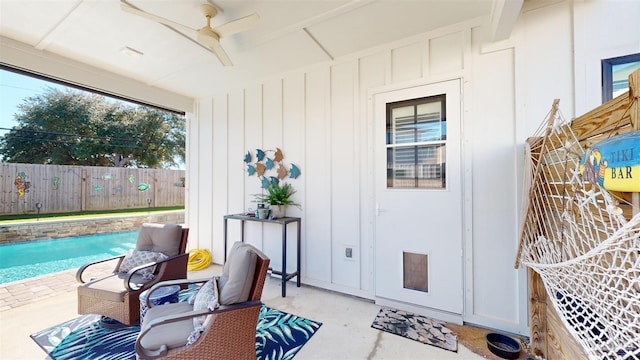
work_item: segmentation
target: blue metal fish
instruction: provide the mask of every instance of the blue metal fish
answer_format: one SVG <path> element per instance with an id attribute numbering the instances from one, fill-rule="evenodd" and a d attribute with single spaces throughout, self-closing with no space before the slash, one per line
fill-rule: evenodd
<path id="1" fill-rule="evenodd" d="M 277 177 L 271 176 L 270 177 L 270 182 L 273 183 L 279 183 L 279 179 Z"/>
<path id="2" fill-rule="evenodd" d="M 138 190 L 138 191 L 142 192 L 146 191 L 150 189 L 150 185 L 145 183 L 140 183 L 137 188 Z"/>
<path id="3" fill-rule="evenodd" d="M 267 188 L 269 186 L 270 182 L 266 176 L 264 176 L 263 178 L 262 176 L 261 183 L 261 188 Z"/>
<path id="4" fill-rule="evenodd" d="M 301 175 L 300 169 L 294 164 L 292 162 L 289 176 L 294 179 L 295 179 Z"/>
<path id="5" fill-rule="evenodd" d="M 249 151 L 245 154 L 244 161 L 246 163 L 250 163 L 251 161 L 251 152 Z"/>
<path id="6" fill-rule="evenodd" d="M 266 167 L 269 171 L 270 170 L 274 167 L 274 161 L 272 159 L 268 158 L 267 158 L 266 163 Z"/>
<path id="7" fill-rule="evenodd" d="M 256 149 L 256 154 L 258 161 L 262 161 L 263 160 L 265 155 L 264 151 L 260 149 Z"/>
<path id="8" fill-rule="evenodd" d="M 248 174 L 249 176 L 253 176 L 256 172 L 256 170 L 255 166 L 254 166 L 250 164 L 249 164 L 247 168 Z"/>

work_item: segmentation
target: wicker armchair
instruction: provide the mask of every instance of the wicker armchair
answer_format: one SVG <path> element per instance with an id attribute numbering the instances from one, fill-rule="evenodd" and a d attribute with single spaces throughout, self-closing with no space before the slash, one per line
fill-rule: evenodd
<path id="1" fill-rule="evenodd" d="M 149 291 L 149 299 L 152 292 L 164 286 L 204 283 L 211 280 L 224 286 L 231 287 L 231 280 L 225 283 L 223 279 L 227 274 L 230 280 L 239 267 L 233 265 L 234 253 L 238 244 L 245 247 L 245 251 L 255 254 L 255 271 L 251 266 L 252 279 L 246 278 L 248 297 L 242 301 L 225 305 L 224 287 L 218 294 L 221 304 L 217 309 L 193 310 L 195 306 L 185 302 L 161 305 L 153 307 L 147 299 L 148 309 L 135 345 L 137 359 L 182 359 L 186 360 L 201 359 L 256 359 L 256 329 L 261 303 L 261 298 L 270 259 L 253 246 L 238 242 L 231 251 L 222 276 L 209 279 L 169 281 L 154 285 Z M 198 338 L 189 345 L 187 339 L 193 334 L 195 327 L 192 319 L 207 316 Z M 198 295 L 206 285 L 196 295 L 196 303 Z"/>
<path id="2" fill-rule="evenodd" d="M 113 319 L 127 325 L 133 325 L 138 323 L 140 310 L 139 297 L 140 293 L 161 281 L 186 278 L 188 258 L 186 251 L 186 246 L 188 235 L 188 228 L 183 228 L 179 225 L 143 224 L 138 237 L 135 250 L 126 255 L 122 255 L 96 261 L 86 264 L 79 268 L 76 274 L 76 280 L 82 284 L 78 288 L 78 314 L 99 314 Z M 103 263 L 118 260 L 112 272 L 87 280 L 82 277 L 93 267 L 93 273 Z M 144 253 L 146 257 L 136 256 Z"/>

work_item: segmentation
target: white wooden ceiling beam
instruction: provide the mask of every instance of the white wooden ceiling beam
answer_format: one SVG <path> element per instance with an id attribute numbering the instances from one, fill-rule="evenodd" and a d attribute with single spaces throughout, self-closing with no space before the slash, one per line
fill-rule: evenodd
<path id="1" fill-rule="evenodd" d="M 59 19 L 56 23 L 40 40 L 34 47 L 39 50 L 44 50 L 54 41 L 55 33 L 61 26 L 80 6 L 85 0 L 78 0 L 65 14 L 64 16 Z"/>
<path id="2" fill-rule="evenodd" d="M 524 0 L 494 0 L 492 4 L 492 10 L 490 16 L 490 40 L 495 42 L 505 40 L 509 38 L 522 8 Z"/>

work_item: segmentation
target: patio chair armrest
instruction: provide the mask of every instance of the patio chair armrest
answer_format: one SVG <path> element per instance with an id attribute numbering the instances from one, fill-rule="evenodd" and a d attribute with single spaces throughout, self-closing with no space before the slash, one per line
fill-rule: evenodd
<path id="1" fill-rule="evenodd" d="M 171 315 L 166 315 L 150 321 L 148 327 L 139 334 L 138 339 L 142 338 L 152 327 L 168 324 L 201 316 L 216 314 L 220 314 L 235 310 L 244 309 L 252 307 L 261 306 L 262 302 L 259 300 L 254 300 L 228 305 L 221 305 L 213 311 L 209 310 L 202 310 L 192 311 Z"/>
<path id="2" fill-rule="evenodd" d="M 159 349 L 155 350 L 150 350 L 145 348 L 141 345 L 139 345 L 138 339 L 135 344 L 135 348 L 137 359 L 143 360 L 160 358 L 166 356 L 168 349 L 166 345 L 162 345 Z"/>
<path id="3" fill-rule="evenodd" d="M 113 272 L 115 272 L 118 268 L 123 259 L 124 259 L 125 255 L 118 255 L 120 256 L 116 256 L 103 259 L 91 262 L 88 263 L 83 265 L 77 270 L 76 274 L 76 278 L 77 282 L 82 283 L 86 283 L 86 282 L 82 277 L 83 274 L 85 270 L 92 266 L 102 263 L 115 260 L 118 259 L 118 262 L 114 268 Z"/>

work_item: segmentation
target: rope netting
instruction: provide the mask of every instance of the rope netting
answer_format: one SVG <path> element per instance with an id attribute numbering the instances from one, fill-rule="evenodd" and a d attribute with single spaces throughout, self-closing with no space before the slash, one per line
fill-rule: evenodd
<path id="1" fill-rule="evenodd" d="M 546 123 L 527 143 L 527 165 L 525 169 L 525 191 L 521 229 L 521 249 L 519 261 L 540 275 L 550 299 L 567 329 L 582 346 L 590 359 L 640 359 L 640 213 L 626 220 L 622 208 L 629 203 L 597 185 L 585 181 L 581 175 L 580 164 L 585 152 L 568 125 L 558 112 L 552 111 Z"/>

